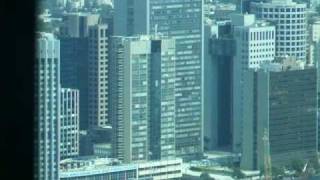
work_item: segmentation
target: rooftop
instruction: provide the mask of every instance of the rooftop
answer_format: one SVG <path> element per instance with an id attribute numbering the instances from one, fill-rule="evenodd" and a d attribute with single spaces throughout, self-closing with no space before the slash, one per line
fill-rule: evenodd
<path id="1" fill-rule="evenodd" d="M 266 71 L 278 72 L 285 71 L 298 70 L 302 70 L 308 67 L 304 61 L 298 60 L 296 58 L 290 57 L 284 57 L 280 58 L 276 58 L 273 62 L 270 63 L 267 63 L 261 64 L 261 69 L 265 70 Z"/>

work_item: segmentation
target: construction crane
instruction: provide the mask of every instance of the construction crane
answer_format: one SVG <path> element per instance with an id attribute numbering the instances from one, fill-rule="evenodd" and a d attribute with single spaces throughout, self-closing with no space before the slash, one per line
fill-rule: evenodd
<path id="1" fill-rule="evenodd" d="M 271 164 L 270 151 L 269 134 L 267 129 L 265 127 L 264 131 L 264 135 L 262 139 L 263 139 L 264 145 L 264 170 L 265 172 L 264 171 L 265 180 L 272 180 L 272 173 Z"/>

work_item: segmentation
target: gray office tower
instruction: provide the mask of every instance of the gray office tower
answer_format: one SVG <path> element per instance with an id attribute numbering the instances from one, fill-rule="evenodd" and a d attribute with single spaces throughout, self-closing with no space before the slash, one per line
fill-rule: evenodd
<path id="1" fill-rule="evenodd" d="M 317 111 L 318 107 L 317 98 L 317 71 L 315 67 L 311 66 L 306 66 L 303 61 L 290 58 L 286 59 L 276 59 L 274 63 L 266 64 L 262 64 L 260 69 L 248 71 L 245 75 L 245 80 L 246 94 L 244 97 L 247 103 L 244 108 L 247 114 L 244 125 L 247 136 L 242 140 L 246 150 L 242 155 L 241 160 L 241 167 L 245 169 L 259 169 L 264 167 L 264 155 L 270 154 L 272 166 L 281 168 L 286 165 L 291 165 L 293 160 L 302 160 L 305 162 L 316 157 L 317 151 Z M 263 137 L 266 130 L 269 135 L 269 152 L 265 152 Z"/>
<path id="2" fill-rule="evenodd" d="M 251 13 L 255 14 L 258 19 L 267 20 L 273 22 L 276 26 L 276 56 L 281 57 L 289 56 L 306 61 L 307 54 L 306 50 L 307 46 L 307 31 L 306 8 L 306 4 L 293 2 L 292 0 L 270 0 L 265 3 L 256 2 L 251 3 Z"/>
<path id="3" fill-rule="evenodd" d="M 213 137 L 216 137 L 217 141 L 215 146 L 219 148 L 230 148 L 232 140 L 232 129 L 231 124 L 232 116 L 231 118 L 232 110 L 232 89 L 233 59 L 235 55 L 235 41 L 233 38 L 231 26 L 231 22 L 217 22 L 218 32 L 210 39 L 209 50 L 211 57 L 210 62 L 211 60 L 212 71 L 216 71 L 216 78 L 213 77 L 209 80 L 213 81 L 214 87 L 217 88 L 215 98 L 210 101 L 217 101 L 217 113 L 216 132 L 211 132 Z"/>
<path id="4" fill-rule="evenodd" d="M 35 141 L 36 145 L 35 150 L 35 179 L 41 179 L 54 180 L 58 179 L 59 164 L 59 160 L 60 124 L 60 41 L 55 38 L 53 34 L 45 33 L 39 33 L 37 38 L 36 45 L 35 82 Z"/>
<path id="5" fill-rule="evenodd" d="M 109 31 L 110 30 L 108 24 L 99 24 L 89 27 L 89 47 L 88 70 L 89 74 L 88 90 L 88 114 L 89 128 L 104 127 L 110 124 L 110 121 L 108 116 L 109 112 L 108 110 L 109 102 L 108 90 L 109 74 L 109 65 L 108 67 L 109 59 L 109 36 L 111 35 Z"/>
<path id="6" fill-rule="evenodd" d="M 176 141 L 176 154 L 185 159 L 190 159 L 202 156 L 203 148 L 203 73 L 202 69 L 203 65 L 203 0 L 192 0 L 194 1 L 180 0 L 173 1 L 165 0 L 142 0 L 138 1 L 126 0 L 118 0 L 114 2 L 115 11 L 114 30 L 115 35 L 126 36 L 141 34 L 151 34 L 156 31 L 165 35 L 176 39 L 177 56 L 176 63 Z"/>
<path id="7" fill-rule="evenodd" d="M 61 88 L 61 95 L 60 126 L 60 160 L 72 157 L 75 157 L 79 155 L 79 100 L 79 90 L 75 89 L 65 88 Z"/>
<path id="8" fill-rule="evenodd" d="M 137 161 L 143 161 L 157 159 L 167 159 L 175 157 L 175 109 L 175 58 L 176 52 L 174 40 L 166 37 L 152 36 L 129 37 L 114 37 L 112 41 L 113 47 L 112 64 L 115 68 L 112 82 L 117 85 L 113 90 L 111 96 L 115 98 L 112 104 L 118 105 L 114 110 L 115 114 L 113 124 L 114 134 L 113 152 L 116 157 L 126 162 Z"/>

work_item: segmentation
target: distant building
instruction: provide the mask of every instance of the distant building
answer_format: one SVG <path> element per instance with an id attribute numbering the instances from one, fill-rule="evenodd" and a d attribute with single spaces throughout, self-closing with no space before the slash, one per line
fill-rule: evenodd
<path id="1" fill-rule="evenodd" d="M 253 14 L 235 14 L 232 16 L 233 34 L 235 45 L 235 55 L 233 60 L 232 81 L 232 128 L 232 148 L 234 153 L 247 153 L 248 146 L 244 144 L 243 138 L 250 135 L 246 134 L 249 132 L 244 130 L 246 120 L 248 115 L 244 108 L 247 106 L 246 101 L 243 95 L 246 93 L 246 87 L 243 83 L 245 79 L 244 76 L 245 71 L 251 68 L 258 68 L 263 62 L 271 62 L 275 56 L 275 26 L 265 21 L 256 20 Z"/>
<path id="2" fill-rule="evenodd" d="M 89 51 L 88 38 L 89 34 L 88 31 L 89 27 L 98 24 L 99 20 L 99 14 L 81 13 L 64 13 L 63 16 L 62 25 L 60 28 L 59 37 L 61 44 L 61 86 L 67 88 L 78 89 L 80 94 L 80 119 L 79 121 L 80 125 L 80 129 L 87 130 L 89 125 L 88 118 L 88 88 L 89 84 L 88 79 L 88 62 Z"/>
<path id="3" fill-rule="evenodd" d="M 72 37 L 60 37 L 61 53 L 60 52 L 61 58 L 61 86 L 65 88 L 78 89 L 79 91 L 79 108 L 80 114 L 79 119 L 80 129 L 85 130 L 83 129 L 88 129 L 88 69 L 88 38 Z"/>
<path id="4" fill-rule="evenodd" d="M 94 155 L 102 158 L 108 158 L 112 157 L 112 151 L 111 144 L 109 143 L 95 143 L 97 144 L 93 144 L 93 149 Z"/>
<path id="5" fill-rule="evenodd" d="M 88 37 L 89 35 L 88 30 L 89 32 L 89 26 L 92 26 L 98 24 L 100 16 L 99 14 L 83 13 L 65 13 L 64 15 L 63 13 L 62 23 L 63 23 L 61 27 L 60 28 L 60 35 L 64 37 L 81 38 Z"/>
<path id="6" fill-rule="evenodd" d="M 234 4 L 226 4 L 218 3 L 220 4 L 216 4 L 216 6 L 214 12 L 213 18 L 216 20 L 220 21 L 225 20 L 230 20 L 231 18 L 231 14 L 235 12 L 236 10 L 236 5 Z"/>
<path id="7" fill-rule="evenodd" d="M 315 67 L 306 66 L 304 62 L 290 58 L 277 60 L 273 63 L 262 65 L 260 69 L 248 71 L 245 76 L 245 81 L 246 93 L 243 97 L 247 100 L 245 109 L 247 116 L 244 126 L 247 134 L 243 139 L 246 149 L 246 153 L 242 153 L 241 162 L 242 169 L 259 169 L 264 167 L 264 157 L 265 153 L 269 153 L 271 157 L 271 164 L 275 167 L 282 167 L 286 165 L 291 165 L 293 160 L 302 160 L 305 162 L 316 157 L 318 145 L 317 118 L 318 105 L 317 98 L 317 71 Z M 262 138 L 266 129 L 269 135 L 270 152 L 265 152 L 264 145 Z"/>
<path id="8" fill-rule="evenodd" d="M 60 180 L 94 180 L 98 179 L 111 180 L 132 180 L 137 179 L 138 175 L 137 169 L 138 169 L 136 164 L 128 165 L 114 165 L 112 160 L 104 158 L 86 157 L 79 157 L 81 158 L 69 159 L 61 161 L 60 165 L 61 167 L 60 172 Z"/>
<path id="9" fill-rule="evenodd" d="M 152 161 L 148 162 L 140 163 L 137 164 L 138 168 L 138 178 L 141 179 L 165 180 L 172 179 L 181 179 L 182 177 L 182 159 L 176 158 L 177 159 L 172 159 L 156 161 Z"/>
<path id="10" fill-rule="evenodd" d="M 173 39 L 155 35 L 156 36 L 122 37 L 115 37 L 113 40 L 113 53 L 112 58 L 115 63 L 113 67 L 116 71 L 112 81 L 116 87 L 112 92 L 112 96 L 116 98 L 112 104 L 117 104 L 113 122 L 114 134 L 114 139 L 113 146 L 116 157 L 126 162 L 137 161 L 144 161 L 152 159 L 163 159 L 175 157 L 175 87 L 175 80 L 176 76 L 175 67 L 176 47 Z"/>
<path id="11" fill-rule="evenodd" d="M 68 159 L 61 161 L 60 166 L 60 173 L 61 171 L 60 180 L 81 180 L 85 179 L 88 180 L 105 179 L 110 180 L 124 180 L 147 179 L 161 180 L 174 179 L 180 179 L 182 176 L 182 159 L 171 159 L 160 161 L 154 161 L 136 164 L 119 164 L 119 162 L 114 159 L 102 158 L 98 158 L 89 156 L 87 157 L 81 157 L 72 159 Z"/>
<path id="12" fill-rule="evenodd" d="M 282 57 L 289 56 L 306 61 L 307 54 L 306 50 L 307 46 L 307 30 L 306 7 L 306 3 L 297 3 L 290 0 L 272 0 L 264 3 L 256 2 L 251 3 L 251 13 L 255 14 L 259 20 L 260 19 L 267 20 L 273 22 L 276 26 L 276 56 Z"/>
<path id="13" fill-rule="evenodd" d="M 60 123 L 60 159 L 66 159 L 64 158 L 74 157 L 79 155 L 79 100 L 79 90 L 66 88 L 61 88 L 61 108 L 60 112 L 61 116 Z"/>
<path id="14" fill-rule="evenodd" d="M 202 157 L 203 149 L 203 115 L 204 111 L 203 81 L 203 30 L 203 0 L 190 1 L 180 0 L 171 1 L 145 0 L 134 1 L 122 0 L 116 0 L 114 2 L 115 16 L 114 23 L 115 35 L 124 36 L 128 36 L 146 34 L 151 34 L 157 32 L 176 39 L 177 48 L 176 81 L 176 147 L 177 156 L 187 159 L 194 159 Z"/>
<path id="15" fill-rule="evenodd" d="M 87 156 L 92 155 L 94 154 L 93 147 L 93 142 L 90 135 L 89 134 L 87 130 L 80 130 L 79 135 L 79 155 L 82 156 Z"/>
<path id="16" fill-rule="evenodd" d="M 97 24 L 99 25 L 90 26 L 89 31 L 89 51 L 88 70 L 89 74 L 88 85 L 88 114 L 89 128 L 99 127 L 103 127 L 111 124 L 108 114 L 109 114 L 108 108 L 110 98 L 108 94 L 109 82 L 109 50 L 110 42 L 109 42 L 111 34 L 109 31 L 110 30 L 108 24 Z"/>
<path id="17" fill-rule="evenodd" d="M 211 81 L 215 89 L 208 89 L 209 93 L 217 93 L 212 96 L 208 96 L 213 99 L 209 100 L 216 102 L 215 107 L 216 105 L 217 110 L 207 111 L 210 113 L 216 113 L 215 117 L 213 114 L 212 114 L 216 119 L 210 127 L 204 126 L 209 129 L 206 131 L 210 133 L 209 138 L 211 135 L 210 141 L 216 142 L 215 144 L 211 144 L 211 148 L 208 150 L 213 150 L 216 148 L 224 148 L 226 147 L 230 149 L 232 141 L 232 89 L 233 59 L 235 55 L 235 41 L 232 35 L 231 21 L 216 21 L 217 30 L 216 34 L 212 36 L 209 42 L 210 62 L 210 64 L 206 64 L 205 68 L 210 69 L 209 73 L 216 74 L 207 77 L 207 81 Z"/>
<path id="18" fill-rule="evenodd" d="M 35 153 L 35 179 L 41 179 L 54 180 L 58 179 L 59 164 L 60 156 L 59 158 L 60 140 L 60 89 L 60 41 L 55 38 L 53 34 L 47 33 L 39 33 L 36 42 L 35 86 Z"/>

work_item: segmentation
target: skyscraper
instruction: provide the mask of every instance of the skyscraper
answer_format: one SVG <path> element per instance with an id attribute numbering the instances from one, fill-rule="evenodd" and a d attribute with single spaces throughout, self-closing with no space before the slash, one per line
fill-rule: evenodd
<path id="1" fill-rule="evenodd" d="M 232 35 L 232 27 L 230 22 L 217 22 L 218 29 L 217 34 L 213 36 L 210 40 L 210 44 L 209 49 L 211 57 L 210 59 L 211 63 L 211 71 L 216 71 L 216 77 L 212 77 L 208 80 L 212 81 L 216 89 L 217 93 L 212 100 L 217 102 L 217 113 L 216 132 L 211 132 L 213 136 L 216 136 L 217 142 L 217 147 L 230 147 L 232 142 L 232 103 L 232 96 L 233 62 L 235 54 L 235 41 Z M 209 127 L 209 132 L 213 128 Z M 210 92 L 212 93 L 212 89 Z"/>
<path id="2" fill-rule="evenodd" d="M 35 150 L 35 171 L 36 169 L 35 178 L 38 179 L 43 179 L 54 180 L 58 179 L 59 164 L 60 122 L 60 41 L 55 38 L 53 34 L 45 33 L 39 33 L 37 38 L 36 45 L 35 82 L 35 114 L 36 112 L 35 121 L 35 141 L 36 145 Z"/>
<path id="3" fill-rule="evenodd" d="M 112 96 L 116 98 L 113 104 L 117 104 L 115 119 L 112 125 L 114 129 L 114 138 L 113 149 L 115 156 L 127 162 L 134 161 L 142 161 L 156 159 L 165 159 L 175 157 L 175 74 L 175 57 L 176 53 L 174 40 L 169 38 L 154 36 L 141 36 L 137 37 L 113 37 L 113 51 L 112 60 L 115 64 L 116 72 L 115 79 L 113 81 L 116 87 L 112 92 Z"/>
<path id="4" fill-rule="evenodd" d="M 255 20 L 255 16 L 252 14 L 235 14 L 232 16 L 233 34 L 234 38 L 236 51 L 233 61 L 232 80 L 233 80 L 232 89 L 232 110 L 233 144 L 233 151 L 237 153 L 247 153 L 246 146 L 242 146 L 243 138 L 249 136 L 246 131 L 243 130 L 244 124 L 248 114 L 245 111 L 246 104 L 246 100 L 243 96 L 246 91 L 247 86 L 246 88 L 243 84 L 244 78 L 244 72 L 250 68 L 258 68 L 262 62 L 270 62 L 274 59 L 275 53 L 275 27 L 268 22 Z"/>
<path id="5" fill-rule="evenodd" d="M 90 26 L 98 24 L 99 18 L 99 14 L 79 13 L 66 13 L 63 17 L 63 24 L 60 28 L 59 36 L 61 48 L 61 86 L 65 88 L 79 89 L 80 103 L 80 129 L 84 130 L 88 129 L 88 67 L 88 37 L 89 35 L 88 30 Z"/>
<path id="6" fill-rule="evenodd" d="M 267 20 L 273 22 L 276 26 L 276 56 L 283 57 L 287 55 L 292 57 L 296 57 L 297 59 L 306 60 L 307 33 L 306 10 L 306 4 L 293 2 L 292 0 L 271 0 L 270 2 L 262 3 L 251 3 L 251 13 L 256 14 L 257 18 Z"/>
<path id="7" fill-rule="evenodd" d="M 61 105 L 60 128 L 60 159 L 70 158 L 71 157 L 75 157 L 79 155 L 79 113 L 80 115 L 79 108 L 79 90 L 75 89 L 65 88 L 61 88 Z"/>
<path id="8" fill-rule="evenodd" d="M 118 0 L 114 2 L 115 11 L 114 30 L 115 35 L 126 36 L 141 34 L 151 34 L 154 32 L 158 32 L 162 34 L 176 39 L 176 49 L 177 51 L 176 66 L 176 151 L 177 155 L 186 159 L 196 158 L 202 155 L 203 149 L 203 70 L 202 72 L 203 64 L 203 0 L 195 0 L 191 1 L 179 0 L 175 1 L 163 0 L 143 0 L 139 1 L 123 0 Z"/>
<path id="9" fill-rule="evenodd" d="M 108 88 L 108 82 L 109 65 L 108 67 L 109 59 L 109 41 L 110 37 L 109 26 L 106 24 L 98 24 L 89 27 L 89 51 L 88 70 L 89 74 L 88 85 L 88 114 L 89 128 L 98 127 L 103 127 L 110 124 L 108 107 L 109 103 Z"/>
<path id="10" fill-rule="evenodd" d="M 317 138 L 317 112 L 318 108 L 317 95 L 317 88 L 316 84 L 317 80 L 316 69 L 314 66 L 306 66 L 304 62 L 291 58 L 286 59 L 278 59 L 273 63 L 266 64 L 255 70 L 251 70 L 246 72 L 244 84 L 247 90 L 244 96 L 246 100 L 247 104 L 245 108 L 247 113 L 246 123 L 244 127 L 245 131 L 250 135 L 243 139 L 243 143 L 246 147 L 246 153 L 242 153 L 241 163 L 241 167 L 245 169 L 259 169 L 263 167 L 264 163 L 263 159 L 264 151 L 262 137 L 266 129 L 269 135 L 271 163 L 275 167 L 282 167 L 286 165 L 291 165 L 292 160 L 302 160 L 305 162 L 316 157 L 318 145 Z"/>

